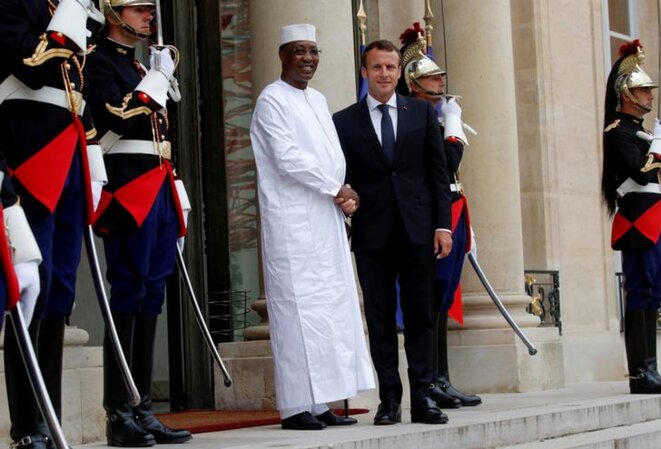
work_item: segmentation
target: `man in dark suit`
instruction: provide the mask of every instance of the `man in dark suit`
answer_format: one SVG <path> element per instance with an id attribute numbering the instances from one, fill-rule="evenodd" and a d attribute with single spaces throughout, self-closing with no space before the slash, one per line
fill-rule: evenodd
<path id="1" fill-rule="evenodd" d="M 397 95 L 395 89 L 401 70 L 401 57 L 397 48 L 389 41 L 382 40 L 371 43 L 364 52 L 361 64 L 361 74 L 368 82 L 368 94 L 365 99 L 335 114 L 334 120 L 347 163 L 347 181 L 361 197 L 361 207 L 352 218 L 352 244 L 363 294 L 372 356 L 379 380 L 380 405 L 374 419 L 376 425 L 393 424 L 401 420 L 402 385 L 398 372 L 398 343 L 395 318 L 396 308 L 396 281 L 399 281 L 405 328 L 404 332 L 410 388 L 412 422 L 445 423 L 449 419 L 429 397 L 428 391 L 432 378 L 431 345 L 434 337 L 430 306 L 435 254 L 444 258 L 452 248 L 449 180 L 441 135 L 433 108 L 426 102 Z"/>

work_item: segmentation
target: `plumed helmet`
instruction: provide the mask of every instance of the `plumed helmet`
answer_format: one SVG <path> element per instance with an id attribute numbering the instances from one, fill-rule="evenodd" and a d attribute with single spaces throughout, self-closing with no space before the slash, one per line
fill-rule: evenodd
<path id="1" fill-rule="evenodd" d="M 420 26 L 419 22 L 415 22 L 412 28 L 407 28 L 400 36 L 400 40 L 403 45 L 401 49 L 402 59 L 402 70 L 403 72 L 398 85 L 398 92 L 401 94 L 411 93 L 412 85 L 416 85 L 426 91 L 420 84 L 418 80 L 425 77 L 437 75 L 445 75 L 446 72 L 439 67 L 434 60 L 426 55 L 427 46 L 424 36 L 424 31 Z M 429 94 L 436 96 L 437 93 L 427 92 Z"/>
<path id="2" fill-rule="evenodd" d="M 620 110 L 620 101 L 621 95 L 624 95 L 640 107 L 649 112 L 647 107 L 639 103 L 631 93 L 631 89 L 648 87 L 655 88 L 658 86 L 641 67 L 645 57 L 642 45 L 639 40 L 635 40 L 621 46 L 619 52 L 620 56 L 614 64 L 608 77 L 605 107 L 606 111 L 605 118 L 605 127 L 612 121 L 612 117 L 615 112 Z"/>

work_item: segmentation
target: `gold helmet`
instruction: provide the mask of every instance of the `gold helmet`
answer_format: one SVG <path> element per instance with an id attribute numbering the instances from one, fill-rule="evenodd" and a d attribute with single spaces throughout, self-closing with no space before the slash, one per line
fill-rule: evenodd
<path id="1" fill-rule="evenodd" d="M 642 104 L 632 95 L 631 90 L 635 88 L 655 88 L 659 85 L 654 83 L 650 77 L 641 67 L 645 57 L 642 46 L 637 39 L 632 42 L 624 45 L 620 49 L 620 58 L 614 65 L 609 78 L 613 78 L 613 84 L 612 88 L 615 95 L 616 105 L 615 110 L 620 110 L 620 96 L 623 95 L 645 111 L 650 112 L 650 108 Z"/>
<path id="2" fill-rule="evenodd" d="M 426 89 L 420 84 L 419 79 L 426 77 L 438 75 L 445 75 L 446 72 L 439 67 L 432 59 L 425 55 L 426 43 L 424 39 L 420 36 L 415 43 L 411 44 L 404 52 L 402 56 L 402 64 L 404 68 L 404 77 L 410 93 L 414 85 L 433 97 L 439 97 L 443 95 L 443 92 L 433 92 Z"/>
<path id="3" fill-rule="evenodd" d="M 127 6 L 155 6 L 155 0 L 102 0 L 103 7 L 104 9 L 111 8 L 115 8 Z"/>
<path id="4" fill-rule="evenodd" d="M 156 7 L 156 0 L 100 0 L 102 12 L 105 14 L 110 14 L 114 20 L 120 24 L 122 28 L 139 38 L 144 39 L 148 38 L 151 34 L 140 33 L 123 21 L 117 13 L 116 9 L 123 7 L 148 6 Z M 160 18 L 156 19 L 160 21 Z"/>

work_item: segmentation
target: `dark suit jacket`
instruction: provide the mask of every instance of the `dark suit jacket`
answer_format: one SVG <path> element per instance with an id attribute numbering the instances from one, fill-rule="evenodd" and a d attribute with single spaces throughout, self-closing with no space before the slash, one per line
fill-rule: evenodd
<path id="1" fill-rule="evenodd" d="M 434 109 L 426 102 L 397 94 L 398 116 L 395 156 L 392 165 L 387 162 L 371 121 L 366 99 L 336 113 L 333 117 L 347 164 L 346 181 L 361 195 L 360 207 L 352 219 L 352 250 L 357 251 L 376 250 L 385 247 L 389 241 L 396 205 L 400 212 L 405 228 L 413 244 L 431 244 L 435 228 L 451 228 L 451 205 L 448 173 L 442 138 Z"/>

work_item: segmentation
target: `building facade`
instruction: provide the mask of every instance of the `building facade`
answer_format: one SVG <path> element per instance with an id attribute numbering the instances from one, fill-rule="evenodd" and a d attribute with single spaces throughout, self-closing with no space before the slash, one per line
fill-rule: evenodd
<path id="1" fill-rule="evenodd" d="M 659 4 L 652 0 L 332 0 L 163 0 L 165 36 L 183 52 L 178 74 L 184 100 L 176 107 L 176 161 L 194 205 L 185 253 L 196 289 L 236 384 L 227 390 L 207 354 L 179 282 L 174 278 L 169 286 L 167 318 L 161 321 L 160 370 L 163 392 L 175 408 L 267 408 L 273 406 L 271 359 L 259 264 L 259 222 L 254 165 L 248 136 L 252 105 L 262 88 L 279 76 L 278 38 L 281 25 L 305 22 L 316 24 L 321 61 L 312 85 L 326 95 L 332 113 L 356 101 L 360 23 L 356 16 L 362 6 L 366 14 L 366 41 L 384 37 L 397 43 L 401 31 L 428 16 L 436 60 L 448 70 L 448 92 L 463 97 L 463 119 L 478 131 L 466 151 L 461 171 L 478 245 L 478 259 L 496 292 L 539 352 L 531 357 L 494 305 L 468 263 L 462 281 L 465 323 L 450 334 L 450 364 L 454 383 L 473 392 L 526 391 L 561 387 L 568 383 L 624 379 L 626 372 L 620 326 L 616 258 L 610 248 L 610 223 L 600 197 L 604 90 L 610 65 L 621 41 L 640 37 L 647 54 L 645 69 L 655 81 L 659 79 Z M 68 358 L 86 352 L 89 365 L 71 362 L 70 377 L 100 369 L 98 352 L 103 333 L 86 265 L 81 267 L 74 324 L 89 334 L 89 341 L 77 336 Z M 540 318 L 526 311 L 532 307 L 524 273 L 531 272 L 539 281 L 555 271 L 556 286 L 545 286 L 544 295 L 559 293 L 559 308 L 555 306 L 550 326 L 540 326 Z M 7 425 L 4 407 L 0 411 L 0 431 Z M 375 398 L 367 397 L 361 403 L 368 406 Z M 91 379 L 85 389 L 96 391 Z M 100 392 L 92 396 L 100 407 Z M 65 388 L 82 388 L 72 381 Z"/>

